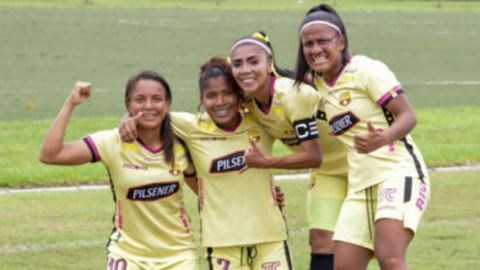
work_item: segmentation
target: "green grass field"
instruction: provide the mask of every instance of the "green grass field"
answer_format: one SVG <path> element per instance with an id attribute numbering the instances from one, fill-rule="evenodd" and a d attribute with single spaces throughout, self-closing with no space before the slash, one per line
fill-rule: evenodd
<path id="1" fill-rule="evenodd" d="M 112 226 L 111 222 L 114 206 L 109 189 L 60 192 L 42 192 L 11 194 L 0 194 L 0 205 L 9 206 L 0 208 L 0 262 L 2 266 L 9 265 L 8 270 L 74 269 L 79 270 L 102 269 L 106 263 L 105 258 L 105 245 Z M 480 244 L 480 235 L 479 224 L 480 208 L 474 206 L 479 195 L 478 183 L 480 176 L 476 170 L 462 172 L 431 172 L 432 190 L 432 197 L 425 216 L 422 221 L 417 235 L 408 251 L 408 261 L 412 270 L 433 270 L 452 269 L 475 270 L 479 268 L 478 255 Z M 306 270 L 308 266 L 308 257 L 309 251 L 306 224 L 306 180 L 279 181 L 286 194 L 287 204 L 284 210 L 289 227 L 291 248 L 293 252 L 293 258 L 296 270 Z M 194 228 L 198 232 L 198 217 L 195 210 L 196 206 L 195 198 L 188 189 L 185 193 L 187 210 L 191 217 Z M 368 270 L 377 270 L 376 260 L 372 262 Z"/>
<path id="2" fill-rule="evenodd" d="M 93 97 L 76 111 L 67 134 L 67 140 L 74 140 L 93 131 L 115 127 L 125 111 L 122 98 L 124 84 L 129 76 L 142 69 L 156 69 L 168 79 L 174 92 L 173 110 L 194 111 L 198 102 L 197 76 L 200 63 L 215 55 L 226 55 L 233 40 L 262 28 L 270 35 L 280 66 L 293 67 L 296 53 L 298 26 L 305 11 L 318 1 L 306 0 L 300 5 L 297 0 L 224 0 L 217 6 L 213 0 L 91 0 L 86 5 L 84 0 L 0 0 L 0 111 L 0 188 L 94 184 L 106 184 L 107 174 L 100 164 L 74 167 L 46 166 L 38 162 L 38 154 L 45 132 L 77 79 L 94 83 Z M 480 1 L 442 1 L 442 8 L 437 8 L 437 1 L 411 0 L 338 0 L 336 5 L 345 22 L 349 36 L 350 53 L 365 54 L 383 61 L 395 72 L 416 110 L 419 121 L 413 135 L 429 167 L 478 164 L 480 160 L 480 93 L 480 57 L 477 50 L 480 39 Z M 97 269 L 105 266 L 104 246 L 110 230 L 113 205 L 109 190 L 94 191 L 0 194 L 0 269 Z M 417 236 L 408 252 L 411 269 L 479 269 L 478 255 L 480 251 L 479 208 L 475 207 L 479 192 L 479 171 L 431 173 L 433 197 Z M 297 270 L 307 269 L 308 251 L 305 213 L 306 181 L 285 181 L 280 183 L 287 194 L 288 204 L 285 211 L 289 225 L 292 249 Z M 186 202 L 196 227 L 195 198 L 187 191 Z M 277 155 L 286 154 L 286 150 L 278 145 L 274 150 Z M 373 262 L 370 270 L 379 269 Z"/>

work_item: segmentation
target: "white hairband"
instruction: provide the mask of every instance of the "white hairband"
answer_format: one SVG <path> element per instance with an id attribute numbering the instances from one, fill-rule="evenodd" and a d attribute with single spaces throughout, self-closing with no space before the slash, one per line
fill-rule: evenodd
<path id="1" fill-rule="evenodd" d="M 253 43 L 260 46 L 261 47 L 267 52 L 271 55 L 271 51 L 269 47 L 263 43 L 252 38 L 247 38 L 240 40 L 233 45 L 231 49 L 230 54 L 232 54 L 232 53 L 239 45 L 247 43 Z"/>
<path id="2" fill-rule="evenodd" d="M 338 27 L 332 23 L 328 22 L 329 21 L 319 20 L 314 20 L 316 21 L 312 21 L 302 26 L 300 30 L 300 33 L 307 27 L 314 24 L 320 24 L 329 26 L 333 28 L 340 34 L 342 34 L 342 32 L 339 27 Z"/>

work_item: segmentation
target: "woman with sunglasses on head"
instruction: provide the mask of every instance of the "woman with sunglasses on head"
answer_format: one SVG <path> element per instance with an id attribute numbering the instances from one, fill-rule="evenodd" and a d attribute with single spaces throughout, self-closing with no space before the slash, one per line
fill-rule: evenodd
<path id="1" fill-rule="evenodd" d="M 278 68 L 275 63 L 274 53 L 268 37 L 264 32 L 257 32 L 251 36 L 247 36 L 239 39 L 232 45 L 230 55 L 233 73 L 237 82 L 242 88 L 246 96 L 246 107 L 265 128 L 269 134 L 279 140 L 294 153 L 283 157 L 275 157 L 264 154 L 255 144 L 245 154 L 245 163 L 250 167 L 293 169 L 313 168 L 310 178 L 307 206 L 308 225 L 310 230 L 311 260 L 310 269 L 333 269 L 333 233 L 338 215 L 347 190 L 347 170 L 346 149 L 343 144 L 330 134 L 323 106 L 320 102 L 320 97 L 315 89 L 305 83 L 295 84 L 291 72 Z"/>
<path id="2" fill-rule="evenodd" d="M 335 269 L 366 269 L 370 259 L 375 255 L 381 269 L 408 269 L 405 258 L 406 250 L 417 229 L 429 198 L 430 188 L 426 167 L 421 154 L 411 137 L 410 133 L 416 123 L 415 113 L 395 75 L 381 62 L 362 55 L 351 56 L 348 52 L 348 40 L 345 27 L 338 13 L 330 5 L 322 4 L 311 9 L 302 22 L 300 28 L 300 42 L 298 52 L 296 82 L 301 83 L 306 76 L 312 76 L 316 87 L 324 100 L 328 120 L 332 133 L 343 142 L 348 149 L 349 180 L 349 189 L 340 214 L 335 231 Z"/>

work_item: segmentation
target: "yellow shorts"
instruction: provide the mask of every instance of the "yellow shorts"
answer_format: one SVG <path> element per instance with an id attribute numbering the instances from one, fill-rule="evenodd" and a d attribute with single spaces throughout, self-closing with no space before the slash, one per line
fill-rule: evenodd
<path id="1" fill-rule="evenodd" d="M 145 260 L 138 260 L 116 253 L 108 252 L 107 259 L 107 270 L 142 270 L 147 269 L 170 270 L 184 270 L 186 269 L 199 270 L 199 262 L 198 257 L 196 253 L 192 252 L 192 256 L 186 257 L 178 257 L 170 259 L 160 260 L 162 259 L 149 261 Z"/>
<path id="2" fill-rule="evenodd" d="M 430 197 L 430 186 L 427 178 L 423 182 L 417 178 L 406 177 L 390 179 L 379 184 L 358 192 L 348 194 L 342 207 L 335 230 L 334 240 L 353 244 L 373 250 L 374 244 L 374 228 L 375 221 L 385 218 L 393 219 L 403 221 L 404 227 L 410 229 L 415 233 L 422 217 Z"/>
<path id="3" fill-rule="evenodd" d="M 211 248 L 206 248 L 205 252 L 207 263 L 211 270 L 248 270 L 252 269 L 291 270 L 293 267 L 289 247 L 287 241 L 280 241 L 278 242 L 262 243 L 249 246 L 219 247 Z"/>
<path id="4" fill-rule="evenodd" d="M 347 176 L 335 176 L 318 174 L 312 173 L 310 180 L 307 201 L 307 220 L 309 229 L 319 229 L 331 231 L 334 231 L 339 214 L 344 200 L 347 194 L 348 186 Z"/>

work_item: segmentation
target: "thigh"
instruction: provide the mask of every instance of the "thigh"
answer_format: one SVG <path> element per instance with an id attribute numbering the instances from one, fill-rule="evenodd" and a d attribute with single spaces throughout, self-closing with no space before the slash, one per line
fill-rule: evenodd
<path id="1" fill-rule="evenodd" d="M 334 257 L 334 265 L 336 270 L 348 270 L 352 269 L 357 270 L 362 270 L 366 269 L 373 255 L 373 251 L 363 247 L 349 243 L 341 242 L 336 242 L 335 246 Z"/>
<path id="2" fill-rule="evenodd" d="M 341 209 L 343 201 L 346 197 L 348 186 L 347 176 L 338 176 L 324 175 L 313 173 L 311 176 L 307 200 L 307 215 L 308 225 L 310 229 L 319 229 L 329 231 L 334 231 L 337 219 Z"/>

